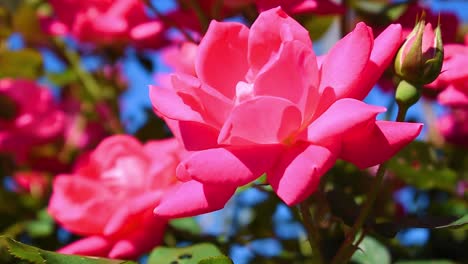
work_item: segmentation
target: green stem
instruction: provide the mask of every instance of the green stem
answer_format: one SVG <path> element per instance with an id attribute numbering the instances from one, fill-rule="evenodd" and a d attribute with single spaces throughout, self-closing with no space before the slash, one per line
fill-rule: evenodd
<path id="1" fill-rule="evenodd" d="M 375 178 L 369 191 L 366 199 L 363 205 L 359 215 L 351 230 L 347 233 L 345 240 L 339 249 L 337 253 L 333 259 L 331 263 L 336 264 L 346 263 L 351 258 L 358 246 L 363 237 L 359 239 L 356 245 L 353 245 L 353 243 L 357 234 L 364 226 L 367 218 L 370 214 L 373 208 L 376 199 L 381 187 L 384 177 L 387 165 L 385 161 L 384 163 L 380 164 Z M 397 122 L 404 122 L 408 109 L 412 105 L 400 103 L 398 109 Z"/>
<path id="2" fill-rule="evenodd" d="M 80 57 L 77 52 L 69 48 L 61 39 L 57 38 L 53 38 L 53 41 L 56 47 L 59 51 L 65 58 L 79 79 L 83 86 L 85 90 L 89 100 L 93 102 L 96 102 L 100 100 L 100 89 L 98 83 L 94 79 L 82 66 L 80 62 Z"/>
<path id="3" fill-rule="evenodd" d="M 351 230 L 347 234 L 344 242 L 339 249 L 337 253 L 333 259 L 331 263 L 336 264 L 347 263 L 349 257 L 351 257 L 354 250 L 352 246 L 354 241 L 357 234 L 363 227 L 365 223 L 367 218 L 371 212 L 378 193 L 382 184 L 386 169 L 386 163 L 382 163 L 379 167 L 377 173 L 376 177 L 375 177 L 366 199 L 361 210 L 359 215 Z"/>
<path id="4" fill-rule="evenodd" d="M 320 238 L 319 232 L 316 227 L 313 220 L 312 216 L 310 213 L 310 207 L 306 199 L 305 201 L 299 204 L 299 207 L 303 222 L 305 228 L 307 232 L 308 240 L 312 250 L 312 254 L 314 255 L 316 262 L 314 263 L 320 264 L 325 263 L 322 256 L 320 247 L 319 242 L 319 236 Z"/>

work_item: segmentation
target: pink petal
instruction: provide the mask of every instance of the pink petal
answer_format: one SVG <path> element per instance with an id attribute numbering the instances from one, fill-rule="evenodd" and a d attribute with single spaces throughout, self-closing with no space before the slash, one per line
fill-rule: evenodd
<path id="1" fill-rule="evenodd" d="M 375 40 L 371 55 L 370 56 L 370 60 L 361 76 L 357 87 L 352 90 L 348 96 L 360 100 L 364 99 L 376 83 L 388 66 L 393 62 L 393 58 L 403 42 L 402 29 L 400 24 L 392 24 L 385 29 Z"/>
<path id="2" fill-rule="evenodd" d="M 439 94 L 437 98 L 439 103 L 443 105 L 454 107 L 464 107 L 468 106 L 468 83 L 464 89 L 462 85 L 457 86 L 453 85 L 450 85 Z"/>
<path id="3" fill-rule="evenodd" d="M 333 104 L 307 128 L 307 140 L 312 143 L 324 146 L 329 146 L 341 141 L 342 137 L 359 127 L 365 127 L 369 122 L 373 122 L 378 114 L 385 111 L 385 108 L 367 104 L 359 100 L 346 98 L 337 101 Z"/>
<path id="4" fill-rule="evenodd" d="M 203 120 L 200 113 L 195 110 L 190 106 L 189 102 L 184 102 L 183 98 L 177 95 L 175 91 L 168 88 L 164 88 L 160 87 L 150 86 L 150 97 L 154 110 L 163 116 L 167 118 L 178 120 L 192 121 L 199 122 L 203 122 Z"/>
<path id="5" fill-rule="evenodd" d="M 248 69 L 247 56 L 247 44 L 249 29 L 243 24 L 232 22 L 221 22 L 212 21 L 207 32 L 199 45 L 198 56 L 195 65 L 196 71 L 198 76 L 203 82 L 216 89 L 227 97 L 232 99 L 235 95 L 235 87 L 238 82 L 244 80 Z"/>
<path id="6" fill-rule="evenodd" d="M 107 257 L 108 253 L 113 245 L 113 242 L 106 238 L 99 236 L 91 236 L 79 240 L 72 243 L 58 250 L 59 253 L 65 254 L 86 255 L 90 256 Z"/>
<path id="7" fill-rule="evenodd" d="M 149 251 L 161 243 L 164 235 L 165 228 L 167 224 L 166 220 L 154 216 L 151 211 L 143 220 L 143 223 L 140 223 L 141 227 L 131 233 L 127 235 L 123 238 L 116 242 L 109 253 L 109 258 L 128 259 L 134 259 L 139 257 L 144 253 Z"/>
<path id="8" fill-rule="evenodd" d="M 304 144 L 298 144 L 284 153 L 277 166 L 268 175 L 268 180 L 271 185 L 277 194 L 286 204 L 291 205 L 297 204 L 305 199 L 314 192 L 319 184 L 321 176 L 330 168 L 332 167 L 336 160 L 336 154 L 332 153 L 329 149 L 320 146 Z"/>
<path id="9" fill-rule="evenodd" d="M 117 205 L 111 194 L 107 190 L 102 188 L 94 181 L 88 180 L 83 177 L 76 177 L 69 175 L 61 175 L 54 180 L 53 189 L 54 191 L 50 200 L 48 208 L 48 212 L 62 225 L 67 229 L 76 233 L 85 235 L 96 234 L 101 234 L 110 218 Z M 88 216 L 93 215 L 93 217 Z"/>
<path id="10" fill-rule="evenodd" d="M 355 89 L 359 89 L 361 78 L 359 78 L 364 71 L 369 60 L 373 44 L 373 38 L 371 30 L 362 22 L 357 24 L 355 29 L 341 40 L 330 50 L 322 64 L 320 90 L 322 93 L 328 86 L 334 89 L 336 97 L 339 98 L 350 97 L 347 95 L 355 93 Z"/>
<path id="11" fill-rule="evenodd" d="M 415 139 L 419 134 L 423 125 L 419 123 L 393 122 L 389 121 L 376 121 L 374 126 L 371 128 L 366 127 L 355 131 L 351 136 L 344 138 L 342 149 L 339 157 L 354 164 L 362 169 L 379 164 L 389 159 L 405 146 Z"/>
<path id="12" fill-rule="evenodd" d="M 272 144 L 279 143 L 291 136 L 300 128 L 302 120 L 301 112 L 294 104 L 287 100 L 278 97 L 260 96 L 243 102 L 235 107 L 221 130 L 218 140 L 219 144 L 226 144 L 247 145 L 252 143 L 265 144 Z"/>
<path id="13" fill-rule="evenodd" d="M 259 177 L 269 169 L 275 162 L 282 149 L 280 145 L 263 146 L 248 146 L 240 148 L 218 148 L 201 151 L 195 153 L 187 159 L 180 163 L 177 169 L 177 176 L 184 180 L 193 179 L 203 183 L 216 184 L 224 184 L 240 186 L 244 185 L 254 180 Z"/>
<path id="14" fill-rule="evenodd" d="M 254 86 L 255 95 L 267 95 L 285 98 L 298 106 L 302 110 L 301 112 L 305 115 L 304 119 L 308 119 L 312 115 L 318 99 L 318 82 L 319 80 L 318 69 L 315 55 L 310 46 L 306 46 L 302 43 L 298 41 L 293 41 L 282 44 L 278 54 L 271 59 L 265 66 L 258 75 L 255 81 Z"/>
<path id="15" fill-rule="evenodd" d="M 140 220 L 137 215 L 145 211 L 151 210 L 159 201 L 162 195 L 162 191 L 154 191 L 152 192 L 148 192 L 142 195 L 129 200 L 119 206 L 119 207 L 113 214 L 111 218 L 105 227 L 103 234 L 109 236 L 125 229 L 125 225 L 136 219 Z"/>
<path id="16" fill-rule="evenodd" d="M 201 150 L 216 147 L 218 146 L 217 139 L 219 135 L 219 131 L 212 127 L 201 123 L 185 121 L 174 123 L 170 126 L 173 132 L 175 128 L 178 130 L 174 132 L 175 135 L 179 135 L 179 139 L 183 144 L 185 148 L 190 151 Z"/>
<path id="17" fill-rule="evenodd" d="M 249 39 L 249 44 L 248 57 L 252 72 L 253 75 L 255 76 L 278 50 L 283 42 L 295 40 L 302 42 L 308 47 L 312 46 L 308 31 L 297 22 L 286 14 L 281 8 L 278 7 L 261 13 L 252 25 L 250 30 Z"/>
<path id="18" fill-rule="evenodd" d="M 175 218 L 192 216 L 218 210 L 222 208 L 232 196 L 236 190 L 236 186 L 222 185 L 224 186 L 203 184 L 196 181 L 192 180 L 178 185 L 167 191 L 160 204 L 155 208 L 154 213 L 158 216 L 165 218 Z"/>

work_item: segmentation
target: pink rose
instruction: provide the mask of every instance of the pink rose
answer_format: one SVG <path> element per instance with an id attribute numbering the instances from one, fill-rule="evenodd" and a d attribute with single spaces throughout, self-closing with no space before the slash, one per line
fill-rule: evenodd
<path id="1" fill-rule="evenodd" d="M 439 130 L 444 137 L 447 142 L 454 144 L 463 146 L 468 147 L 468 108 L 460 108 L 458 109 L 453 109 L 450 113 L 443 116 L 439 119 L 437 124 Z"/>
<path id="2" fill-rule="evenodd" d="M 61 249 L 62 253 L 104 256 L 115 258 L 134 258 L 151 249 L 160 243 L 164 233 L 166 221 L 153 215 L 153 209 L 158 203 L 164 192 L 176 184 L 175 169 L 183 153 L 182 149 L 175 139 L 151 141 L 143 145 L 130 136 L 119 135 L 107 138 L 86 158 L 81 160 L 72 175 L 60 175 L 55 178 L 53 185 L 53 193 L 49 204 L 48 211 L 63 227 L 72 232 L 86 237 L 71 244 Z"/>
<path id="3" fill-rule="evenodd" d="M 47 189 L 48 185 L 48 181 L 46 175 L 43 173 L 33 171 L 25 172 L 16 172 L 13 177 L 14 181 L 18 188 L 17 192 L 25 192 L 29 193 L 34 196 L 40 196 L 44 195 Z"/>
<path id="4" fill-rule="evenodd" d="M 345 11 L 344 7 L 331 0 L 255 0 L 256 4 L 260 12 L 270 9 L 274 7 L 281 6 L 283 10 L 290 14 L 302 14 L 307 13 L 324 14 L 340 14 Z"/>
<path id="5" fill-rule="evenodd" d="M 156 47 L 162 43 L 164 28 L 163 24 L 158 20 L 152 19 L 147 15 L 143 1 L 133 0 L 48 0 L 54 9 L 55 19 L 43 19 L 43 26 L 47 32 L 60 35 L 69 33 L 80 41 L 106 45 L 131 43 L 143 47 Z"/>
<path id="6" fill-rule="evenodd" d="M 58 109 L 49 90 L 29 80 L 0 79 L 0 101 L 2 106 L 0 110 L 0 152 L 7 152 L 15 155 L 17 158 L 24 159 L 26 154 L 33 146 L 50 142 L 60 136 L 63 131 L 64 125 L 64 113 Z"/>
<path id="7" fill-rule="evenodd" d="M 281 199 L 290 206 L 302 201 L 316 190 L 321 176 L 340 158 L 364 168 L 378 164 L 388 159 L 417 136 L 422 128 L 422 124 L 375 121 L 376 116 L 385 108 L 366 104 L 361 101 L 367 94 L 385 69 L 391 62 L 402 41 L 400 25 L 392 25 L 374 40 L 371 29 L 360 22 L 353 31 L 335 45 L 327 55 L 318 64 L 307 30 L 278 8 L 261 13 L 250 29 L 239 23 L 213 21 L 199 46 L 195 64 L 196 77 L 185 74 L 173 74 L 171 88 L 151 87 L 150 95 L 155 111 L 165 118 L 177 137 L 182 141 L 187 149 L 195 151 L 177 167 L 177 177 L 186 184 L 167 194 L 154 212 L 162 216 L 185 216 L 218 209 L 219 205 L 211 206 L 205 202 L 205 196 L 218 197 L 218 203 L 225 203 L 236 188 L 253 181 L 266 172 L 267 180 Z M 188 191 L 193 181 L 220 186 L 213 191 L 194 194 L 188 199 L 178 198 Z"/>
<path id="8" fill-rule="evenodd" d="M 463 45 L 461 44 L 449 44 L 444 46 L 444 60 L 441 73 L 437 79 L 432 83 L 427 86 L 433 88 L 442 89 L 442 91 L 438 96 L 438 100 L 441 104 L 453 107 L 468 107 L 468 67 L 466 67 L 468 60 L 468 44 Z"/>

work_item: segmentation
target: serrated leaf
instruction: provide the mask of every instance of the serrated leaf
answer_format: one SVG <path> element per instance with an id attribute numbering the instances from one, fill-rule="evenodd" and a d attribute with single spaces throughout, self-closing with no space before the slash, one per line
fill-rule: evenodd
<path id="1" fill-rule="evenodd" d="M 86 257 L 74 255 L 66 255 L 44 250 L 28 245 L 21 243 L 10 238 L 4 236 L 0 236 L 0 246 L 6 246 L 9 253 L 14 257 L 22 260 L 32 264 L 137 264 L 134 262 L 130 261 L 110 259 L 93 257 Z"/>
<path id="2" fill-rule="evenodd" d="M 231 264 L 233 263 L 228 257 L 224 256 L 219 256 L 215 257 L 212 257 L 201 260 L 198 264 Z"/>
<path id="3" fill-rule="evenodd" d="M 217 247 L 211 244 L 203 243 L 187 247 L 177 248 L 159 247 L 152 251 L 150 255 L 148 260 L 148 264 L 198 264 L 201 260 L 206 259 L 212 257 L 222 256 L 222 254 Z"/>
<path id="4" fill-rule="evenodd" d="M 34 79 L 41 75 L 42 69 L 42 57 L 40 53 L 34 50 L 30 49 L 22 49 L 24 50 L 12 51 L 2 51 L 0 54 L 0 78 L 8 77 L 13 78 L 19 78 Z"/>
<path id="5" fill-rule="evenodd" d="M 382 264 L 391 264 L 391 258 L 389 253 L 385 246 L 384 246 L 378 241 L 370 236 L 366 236 L 362 242 L 358 245 L 359 249 L 356 251 L 352 257 L 353 261 L 360 264 L 373 264 L 377 263 Z"/>

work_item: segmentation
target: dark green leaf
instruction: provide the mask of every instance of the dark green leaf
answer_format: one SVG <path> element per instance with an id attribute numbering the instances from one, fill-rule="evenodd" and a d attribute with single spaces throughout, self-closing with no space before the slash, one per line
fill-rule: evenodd
<path id="1" fill-rule="evenodd" d="M 204 243 L 182 248 L 177 248 L 159 247 L 152 251 L 150 255 L 148 260 L 148 264 L 198 264 L 201 260 L 206 259 L 212 257 L 222 256 L 222 253 L 212 244 Z"/>
<path id="2" fill-rule="evenodd" d="M 78 78 L 76 74 L 73 70 L 69 69 L 68 70 L 58 73 L 48 73 L 47 75 L 47 79 L 52 83 L 57 86 L 62 87 L 71 83 L 79 81 L 78 80 Z"/>

